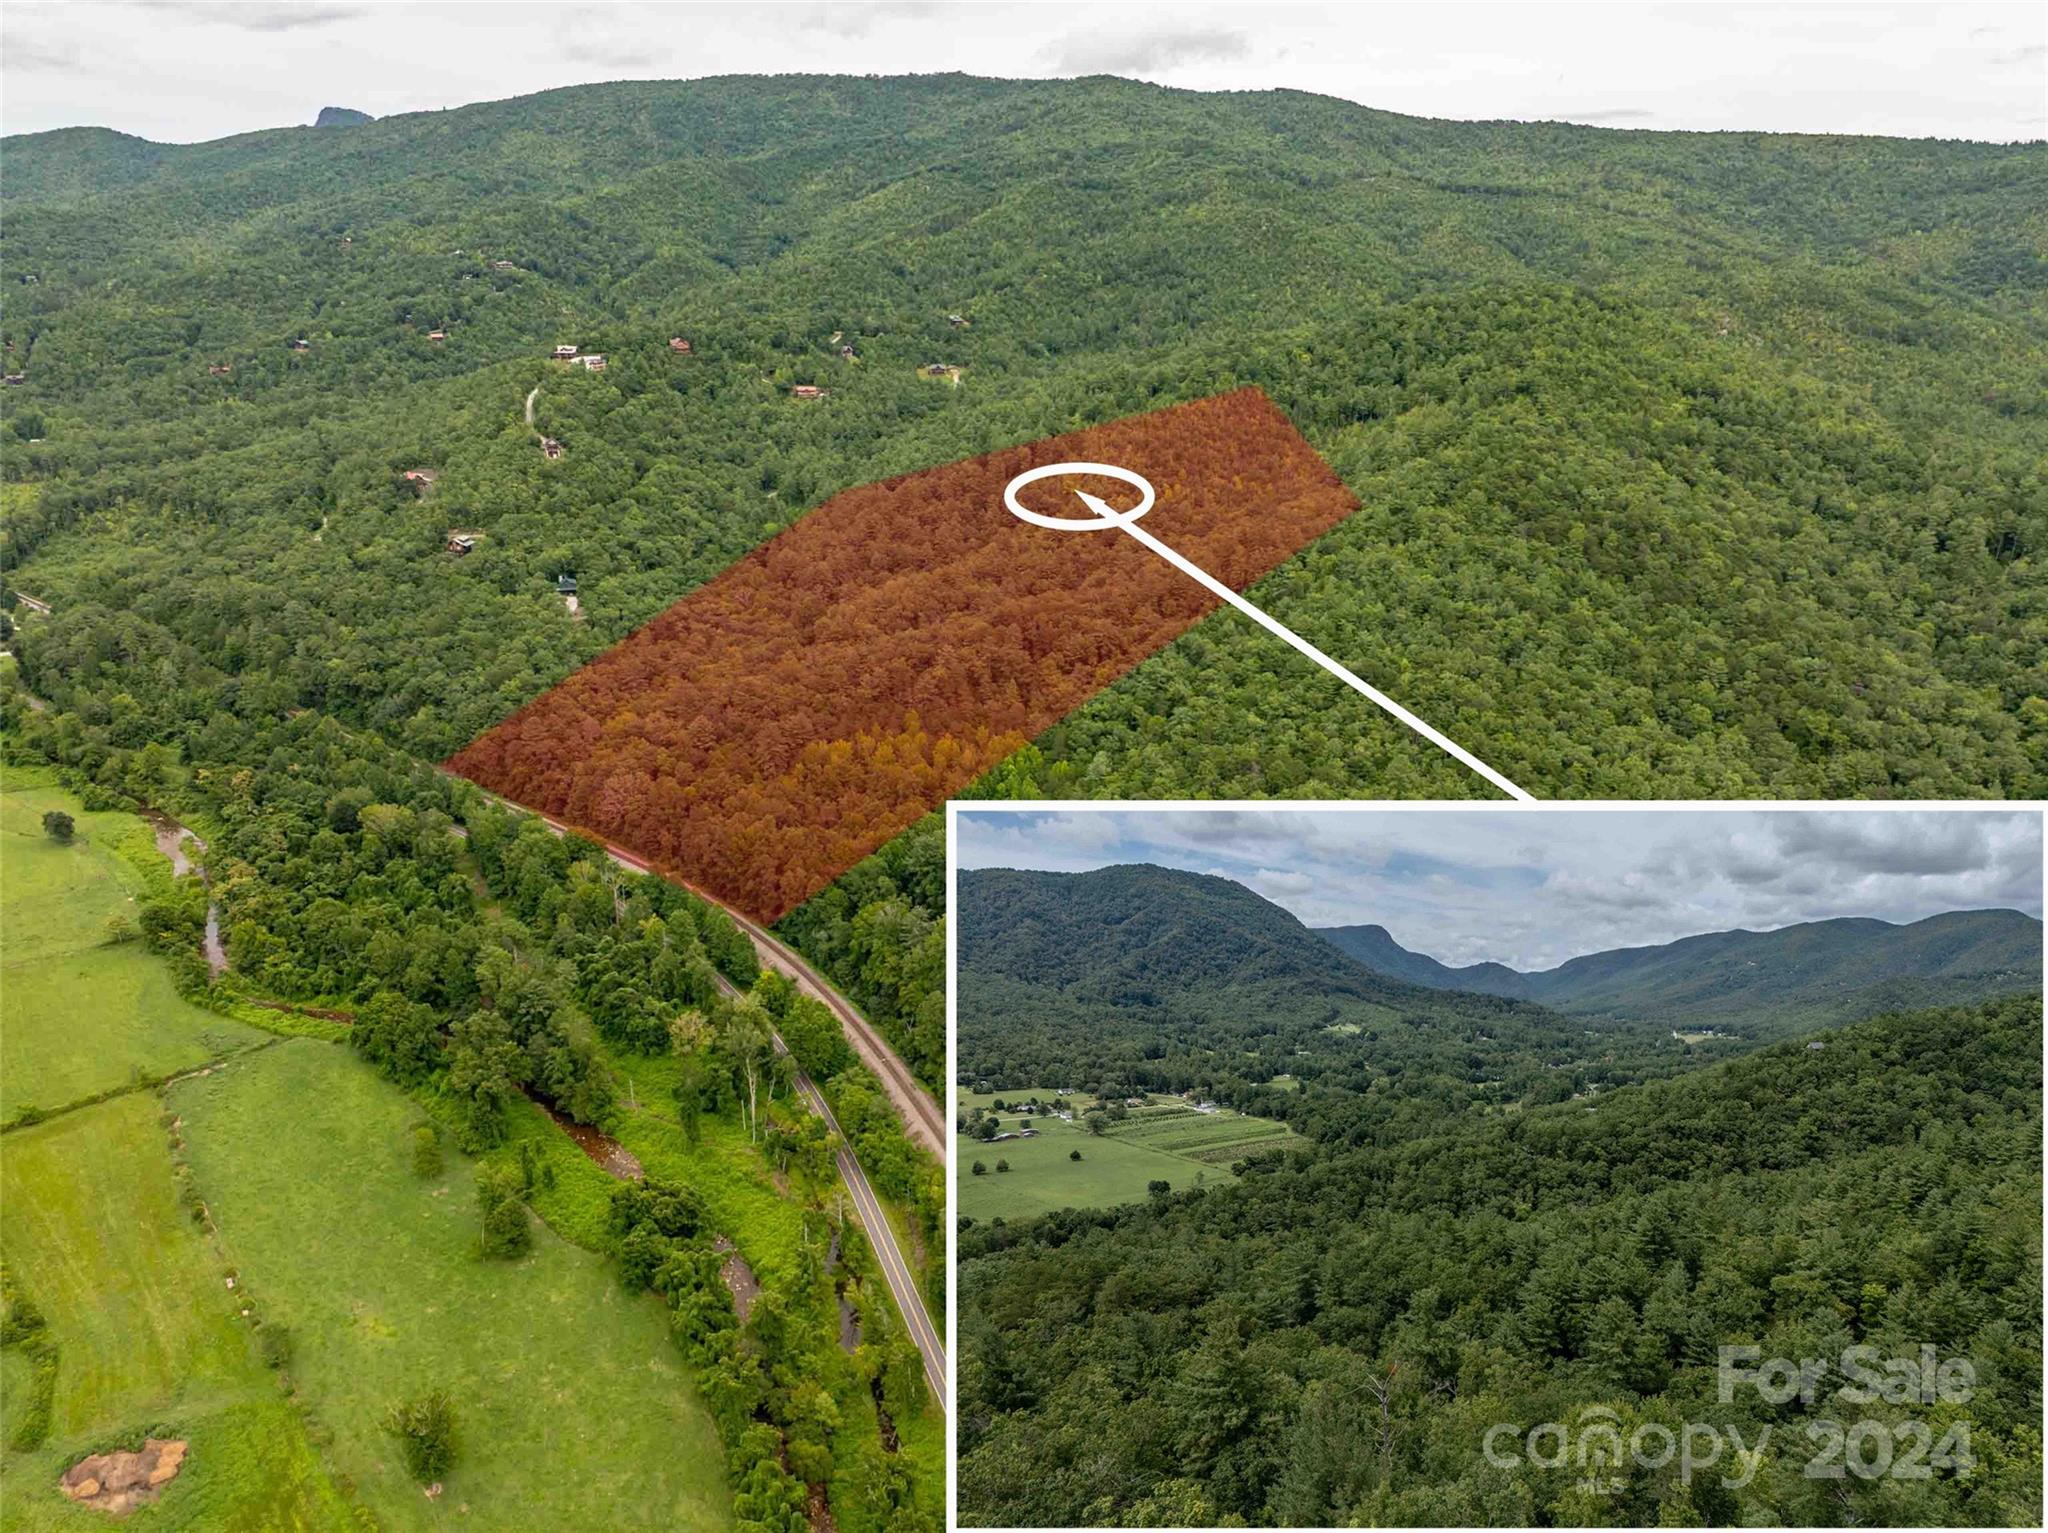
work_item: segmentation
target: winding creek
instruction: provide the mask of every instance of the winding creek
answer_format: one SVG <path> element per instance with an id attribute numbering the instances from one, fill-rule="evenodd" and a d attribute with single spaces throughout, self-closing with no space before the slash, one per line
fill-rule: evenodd
<path id="1" fill-rule="evenodd" d="M 207 844 L 196 833 L 159 809 L 146 807 L 138 812 L 152 826 L 156 847 L 171 861 L 174 878 L 180 878 L 196 872 L 203 883 L 210 884 L 205 869 L 190 858 L 185 851 L 186 841 L 203 853 Z M 209 899 L 206 915 L 203 946 L 205 960 L 212 975 L 217 977 L 228 970 L 229 961 L 221 938 L 218 903 Z"/>

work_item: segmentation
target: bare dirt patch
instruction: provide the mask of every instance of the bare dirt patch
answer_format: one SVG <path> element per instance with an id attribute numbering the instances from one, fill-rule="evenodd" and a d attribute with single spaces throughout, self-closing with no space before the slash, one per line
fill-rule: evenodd
<path id="1" fill-rule="evenodd" d="M 67 1470 L 59 1484 L 65 1495 L 74 1502 L 120 1516 L 139 1506 L 155 1502 L 162 1494 L 162 1487 L 178 1475 L 189 1444 L 184 1440 L 149 1439 L 140 1451 L 119 1451 L 89 1456 Z"/>
<path id="2" fill-rule="evenodd" d="M 530 1096 L 587 1157 L 614 1178 L 636 1182 L 644 1180 L 644 1168 L 638 1158 L 616 1140 L 589 1126 L 577 1123 L 529 1092 Z"/>
<path id="3" fill-rule="evenodd" d="M 726 1255 L 720 1270 L 722 1280 L 731 1294 L 737 1316 L 742 1326 L 747 1322 L 753 1304 L 760 1292 L 760 1285 L 751 1268 L 730 1240 L 722 1235 L 714 1239 L 714 1249 Z"/>

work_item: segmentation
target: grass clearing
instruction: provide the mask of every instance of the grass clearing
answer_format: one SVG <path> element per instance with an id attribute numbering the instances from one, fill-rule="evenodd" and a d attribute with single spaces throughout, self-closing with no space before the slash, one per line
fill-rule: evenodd
<path id="1" fill-rule="evenodd" d="M 539 1228 L 532 1253 L 514 1262 L 489 1262 L 477 1255 L 471 1161 L 449 1148 L 445 1174 L 426 1183 L 412 1176 L 407 1153 L 420 1108 L 334 1045 L 293 1040 L 171 1089 L 171 1101 L 184 1116 L 194 1177 L 215 1215 L 224 1247 L 266 1319 L 288 1326 L 296 1339 L 294 1377 L 324 1436 L 327 1458 L 386 1526 L 720 1528 L 733 1524 L 721 1449 L 653 1296 L 625 1294 L 604 1261 Z M 392 1404 L 436 1386 L 449 1390 L 457 1403 L 463 1448 L 439 1501 L 425 1501 L 380 1423 Z"/>
<path id="2" fill-rule="evenodd" d="M 148 823 L 129 813 L 85 811 L 74 796 L 55 784 L 49 773 L 9 766 L 0 777 L 0 861 L 5 863 L 7 921 L 4 956 L 8 963 L 97 946 L 106 940 L 107 917 L 117 912 L 136 913 L 132 898 L 144 892 L 147 882 L 130 860 L 144 849 L 155 855 Z M 45 833 L 41 823 L 44 812 L 70 813 L 76 825 L 72 841 L 62 844 Z"/>
<path id="3" fill-rule="evenodd" d="M 0 1161 L 0 1243 L 12 1273 L 44 1315 L 59 1356 L 50 1434 L 43 1446 L 26 1454 L 0 1450 L 0 1475 L 8 1484 L 6 1527 L 25 1530 L 105 1527 L 104 1515 L 72 1506 L 55 1488 L 62 1470 L 79 1457 L 154 1430 L 188 1438 L 192 1446 L 185 1468 L 146 1517 L 152 1529 L 336 1529 L 355 1526 L 343 1497 L 315 1456 L 301 1419 L 252 1350 L 251 1332 L 206 1240 L 182 1207 L 156 1095 L 139 1092 L 11 1133 Z M 9 1386 L 26 1373 L 19 1358 L 9 1353 Z"/>
<path id="4" fill-rule="evenodd" d="M 45 773 L 9 768 L 0 783 L 0 862 L 6 870 L 0 905 L 4 968 L 0 968 L 0 1121 L 11 1120 L 27 1106 L 50 1112 L 127 1086 L 173 1073 L 263 1041 L 265 1033 L 198 1007 L 180 996 L 165 965 L 137 941 L 108 942 L 110 918 L 135 923 L 138 899 L 157 877 L 169 880 L 169 864 L 156 850 L 150 825 L 132 814 L 88 812 Z M 56 841 L 42 830 L 41 817 L 52 810 L 72 814 L 77 828 L 69 844 Z"/>
<path id="5" fill-rule="evenodd" d="M 171 1074 L 269 1040 L 266 1033 L 193 1005 L 180 996 L 164 963 L 136 942 L 8 963 L 0 974 L 0 1119 L 10 1120 L 26 1106 L 52 1111 L 121 1087 Z M 11 912 L 15 904 L 10 895 L 0 909 Z"/>
<path id="6" fill-rule="evenodd" d="M 1034 1137 L 987 1142 L 956 1134 L 958 1212 L 977 1219 L 1030 1217 L 1064 1208 L 1104 1207 L 1144 1200 L 1152 1181 L 1165 1181 L 1177 1192 L 1193 1185 L 1235 1180 L 1229 1165 L 1253 1150 L 1272 1148 L 1293 1136 L 1285 1125 L 1222 1108 L 1202 1113 L 1176 1096 L 1152 1097 L 1098 1135 L 1088 1131 L 1083 1116 L 1096 1100 L 1079 1092 L 1059 1098 L 1049 1089 L 1020 1088 L 1003 1091 L 958 1093 L 960 1112 L 988 1108 L 1005 1133 L 1034 1128 Z M 1034 1097 L 1074 1113 L 1073 1121 L 1007 1110 Z M 978 1177 L 971 1170 L 977 1160 L 988 1169 Z M 1009 1163 L 1007 1172 L 996 1171 L 998 1160 Z M 1007 1109 L 994 1111 L 999 1099 Z"/>

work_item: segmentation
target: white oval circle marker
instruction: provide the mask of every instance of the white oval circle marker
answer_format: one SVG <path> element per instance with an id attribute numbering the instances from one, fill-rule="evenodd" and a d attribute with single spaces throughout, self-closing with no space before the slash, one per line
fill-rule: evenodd
<path id="1" fill-rule="evenodd" d="M 1003 497 L 1006 508 L 1022 520 L 1041 527 L 1062 531 L 1093 530 L 1130 525 L 1152 508 L 1156 499 L 1153 485 L 1140 474 L 1119 466 L 1093 462 L 1059 462 L 1035 468 L 1014 477 L 1005 488 Z M 1077 495 L 1097 513 L 1093 518 L 1074 519 L 1051 516 L 1028 509 L 1019 501 L 1018 490 L 1041 480 L 1069 475 L 1088 475 L 1108 477 L 1132 485 L 1142 492 L 1138 505 L 1120 513 L 1095 496 L 1076 491 Z"/>
<path id="2" fill-rule="evenodd" d="M 1007 510 L 1028 523 L 1055 531 L 1092 531 L 1115 526 L 1364 697 L 1513 798 L 1530 802 L 1532 795 L 1274 618 L 1136 523 L 1154 505 L 1154 487 L 1139 474 L 1119 466 L 1092 462 L 1059 462 L 1017 474 L 1006 486 L 1003 498 Z M 1073 492 L 1095 515 L 1086 519 L 1064 519 L 1029 510 L 1018 501 L 1017 490 L 1036 481 L 1066 475 L 1095 475 L 1119 480 L 1141 489 L 1141 499 L 1133 509 L 1121 513 L 1087 490 Z"/>

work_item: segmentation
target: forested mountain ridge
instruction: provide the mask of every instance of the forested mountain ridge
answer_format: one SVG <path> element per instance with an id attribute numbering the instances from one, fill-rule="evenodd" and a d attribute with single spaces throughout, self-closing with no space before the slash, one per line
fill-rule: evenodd
<path id="1" fill-rule="evenodd" d="M 1299 1155 L 1230 1186 L 1129 1206 L 961 1232 L 960 1513 L 964 1525 L 1437 1525 L 2030 1524 L 2039 1519 L 2040 1305 L 2041 1007 L 2030 997 L 1858 1022 L 1817 1051 L 1787 1043 L 1677 1078 L 1507 1119 L 1469 1121 L 1391 1148 Z M 1745 1343 L 1766 1358 L 1833 1358 L 1854 1344 L 1881 1356 L 1967 1357 L 1977 1386 L 1962 1406 L 1848 1406 L 1828 1384 L 1812 1405 L 1767 1406 L 1751 1389 L 1717 1395 L 1717 1350 Z M 1746 1485 L 1619 1459 L 1597 1477 L 1575 1451 L 1543 1469 L 1528 1455 L 1491 1465 L 1480 1445 L 1496 1423 L 1518 1434 L 1539 1420 L 1562 1423 L 1570 1445 L 1592 1424 L 1712 1427 L 1767 1446 Z M 1829 1415 L 1907 1436 L 1923 1417 L 1965 1433 L 1972 1472 L 1935 1468 L 1927 1478 L 1811 1475 L 1823 1441 L 1806 1428 Z"/>
<path id="2" fill-rule="evenodd" d="M 1510 1104 L 1556 1101 L 1688 1065 L 1684 1051 L 1625 1033 L 1589 1037 L 1583 1024 L 1530 1002 L 1422 987 L 1388 979 L 1347 958 L 1285 911 L 1226 878 L 1135 864 L 1078 874 L 963 869 L 957 874 L 957 1063 L 961 1081 L 989 1088 L 1062 1086 L 1112 1098 L 1131 1092 L 1191 1089 L 1325 1138 L 1382 1143 L 1461 1114 L 1507 1110 Z"/>
<path id="3" fill-rule="evenodd" d="M 20 383 L 0 391 L 0 604 L 23 592 L 56 605 L 10 640 L 23 674 L 115 776 L 152 743 L 189 767 L 232 761 L 251 722 L 313 709 L 433 762 L 444 759 L 837 490 L 1156 407 L 1258 385 L 1343 478 L 1364 508 L 1254 588 L 1258 603 L 1534 792 L 1548 796 L 2024 795 L 2048 790 L 2048 627 L 2038 570 L 2048 524 L 2037 468 L 2048 447 L 2048 307 L 2037 209 L 2048 202 L 2048 149 L 2014 146 L 1431 122 L 1291 92 L 1203 95 L 1116 81 L 1008 82 L 949 77 L 871 80 L 793 77 L 596 86 L 334 129 L 294 128 L 176 147 L 86 128 L 6 140 L 0 226 L 0 334 Z M 1458 796 L 1485 785 L 1230 612 L 1205 621 L 991 773 L 975 792 L 999 796 Z M 885 1027 L 935 1015 L 940 906 L 929 824 L 872 859 L 783 924 Z M 549 366 L 562 342 L 607 354 L 602 375 Z M 962 366 L 958 387 L 917 375 L 930 362 Z M 445 551 L 454 529 L 481 534 L 467 558 Z M 578 577 L 580 617 L 556 593 L 562 573 Z"/>
<path id="4" fill-rule="evenodd" d="M 1431 987 L 1523 998 L 1529 994 L 1529 975 L 1493 961 L 1455 967 L 1401 945 L 1384 926 L 1369 923 L 1311 929 L 1362 965 L 1388 976 Z"/>
<path id="5" fill-rule="evenodd" d="M 1736 930 L 1689 936 L 1667 944 L 1582 955 L 1549 970 L 1523 973 L 1493 962 L 1455 969 L 1400 947 L 1382 926 L 1320 928 L 1318 934 L 1365 966 L 1417 984 L 1527 999 L 1573 1014 L 1743 1027 L 1764 1037 L 1889 1009 L 1893 988 L 1925 981 L 1955 1001 L 2041 988 L 2043 924 L 2017 910 L 1951 911 L 1904 925 L 1863 917 L 1800 923 L 1764 932 Z"/>
<path id="6" fill-rule="evenodd" d="M 982 1089 L 1058 1086 L 1106 1095 L 1192 1088 L 1328 1139 L 1382 1143 L 1462 1117 L 1514 1112 L 1694 1069 L 1713 1059 L 1885 1010 L 1887 997 L 1917 1004 L 2041 992 L 2041 923 L 2014 911 L 1957 912 L 1898 928 L 1881 921 L 1812 922 L 1773 933 L 1726 933 L 1584 958 L 1538 976 L 1499 971 L 1533 987 L 1562 974 L 1577 982 L 1561 994 L 1520 997 L 1392 977 L 1349 955 L 1338 942 L 1229 878 L 1140 864 L 1069 873 L 964 868 L 957 873 L 957 1060 L 960 1082 Z M 1382 948 L 1371 927 L 1342 929 L 1369 952 Z M 1675 1040 L 1672 1029 L 1688 1025 L 1718 1036 Z"/>
<path id="7" fill-rule="evenodd" d="M 292 690 L 442 756 L 833 489 L 1167 400 L 1259 381 L 1367 498 L 1369 512 L 1274 580 L 1277 604 L 1348 658 L 1390 676 L 1433 652 L 1423 700 L 1551 791 L 2012 791 L 2038 765 L 2018 711 L 2039 686 L 2024 640 L 1977 637 L 2036 620 L 2023 576 L 2038 533 L 2021 466 L 2046 425 L 2023 382 L 2047 375 L 2039 261 L 2018 212 L 2048 175 L 2038 149 L 1422 122 L 1294 93 L 1203 96 L 1107 80 L 1015 83 L 943 77 L 902 82 L 788 78 L 591 87 L 330 131 L 286 129 L 198 146 L 146 146 L 78 132 L 9 141 L 7 264 L 7 335 L 28 375 L 7 467 L 46 486 L 12 521 L 11 555 L 86 517 L 136 581 L 72 555 L 30 575 L 74 604 L 205 581 L 227 587 L 222 619 L 197 630 L 159 595 L 140 608 L 229 667 L 279 616 L 253 621 L 237 584 L 287 590 Z M 1302 673 L 1282 671 L 1263 752 L 1240 740 L 1240 689 L 1276 686 L 1264 640 L 1212 622 L 1045 743 L 1054 760 L 1019 768 L 1050 791 L 1142 792 L 1147 773 L 1253 791 L 1469 791 L 1469 784 Z M 550 381 L 539 419 L 570 455 L 543 465 L 515 410 L 561 336 L 611 354 L 607 376 Z M 1887 589 L 1878 604 L 1777 579 L 1784 558 L 1865 569 Z M 1193 658 L 1231 703 L 1194 732 L 1156 694 L 1188 700 Z M 459 573 L 420 569 L 450 524 L 493 533 Z M 539 577 L 575 566 L 588 625 L 550 621 Z M 1875 643 L 1904 600 L 1933 622 L 1934 643 Z M 1439 579 L 1428 592 L 1375 566 L 1428 549 Z M 908 371 L 935 356 L 968 366 L 967 387 L 931 388 Z M 392 479 L 418 463 L 442 470 L 430 510 Z M 792 412 L 776 383 L 834 384 L 818 412 Z M 1479 658 L 1518 669 L 1518 688 L 1459 680 Z M 1343 618 L 1363 588 L 1393 604 L 1385 621 Z M 679 371 L 663 348 L 688 328 L 697 358 Z M 1927 427 L 1946 416 L 1940 473 L 1925 460 Z M 857 342 L 858 366 L 824 345 L 835 330 Z M 214 566 L 224 526 L 237 562 Z"/>
<path id="8" fill-rule="evenodd" d="M 961 967 L 1045 985 L 1114 1004 L 1141 1003 L 1175 991 L 1268 982 L 1301 994 L 1381 1001 L 1413 994 L 1333 949 L 1292 915 L 1229 878 L 1146 864 L 1126 864 L 1071 875 L 999 868 L 963 869 L 958 874 L 957 942 Z"/>

